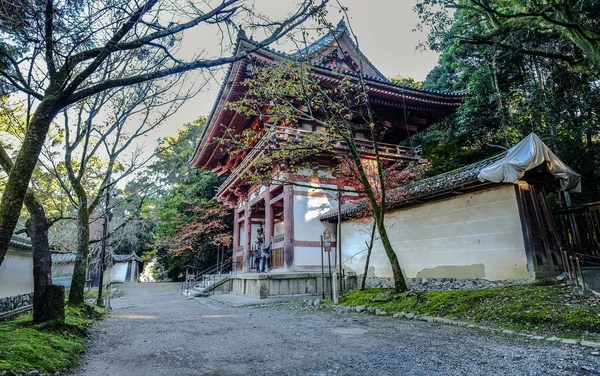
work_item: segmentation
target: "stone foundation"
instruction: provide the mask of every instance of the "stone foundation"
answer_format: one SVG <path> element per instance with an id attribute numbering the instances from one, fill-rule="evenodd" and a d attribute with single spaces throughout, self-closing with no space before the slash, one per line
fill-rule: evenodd
<path id="1" fill-rule="evenodd" d="M 484 289 L 509 286 L 531 283 L 532 279 L 507 280 L 495 281 L 491 281 L 483 279 L 465 279 L 443 278 L 407 278 L 407 283 L 409 290 L 421 292 L 428 291 L 464 290 Z M 371 288 L 392 288 L 394 285 L 393 277 L 385 278 L 372 277 L 366 279 L 366 287 Z M 358 276 L 358 287 L 362 280 L 362 276 Z"/>
<path id="2" fill-rule="evenodd" d="M 33 293 L 27 293 L 29 294 L 24 294 L 13 296 L 8 297 L 0 298 L 0 314 L 10 312 L 22 308 L 30 306 L 33 304 Z"/>
<path id="3" fill-rule="evenodd" d="M 325 293 L 329 295 L 329 278 L 327 277 L 323 280 L 320 273 L 250 273 L 230 276 L 230 292 L 235 294 L 261 298 L 280 296 L 311 295 L 323 294 L 323 281 L 325 286 Z"/>

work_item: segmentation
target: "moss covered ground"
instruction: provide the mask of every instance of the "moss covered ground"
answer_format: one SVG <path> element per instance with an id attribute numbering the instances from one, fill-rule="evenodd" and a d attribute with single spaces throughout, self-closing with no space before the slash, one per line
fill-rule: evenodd
<path id="1" fill-rule="evenodd" d="M 80 307 L 66 307 L 65 322 L 50 322 L 36 325 L 32 324 L 32 317 L 31 313 L 20 316 L 13 320 L 0 322 L 0 372 L 7 371 L 11 374 L 24 374 L 35 369 L 42 374 L 50 374 L 71 368 L 77 364 L 81 355 L 86 350 L 87 337 L 94 321 L 102 318 L 104 314 L 102 309 L 91 305 L 84 305 Z"/>
<path id="2" fill-rule="evenodd" d="M 91 289 L 84 292 L 84 298 L 85 300 L 94 301 L 96 300 L 98 295 L 98 291 L 96 287 L 95 289 Z M 117 289 L 115 294 L 110 291 L 105 291 L 103 296 L 106 297 L 108 293 L 112 293 L 111 297 L 112 299 L 119 298 L 125 296 L 125 291 L 122 289 Z"/>
<path id="3" fill-rule="evenodd" d="M 526 285 L 482 290 L 415 293 L 397 293 L 383 289 L 371 289 L 351 292 L 342 297 L 341 304 L 345 306 L 356 306 L 377 307 L 391 314 L 401 312 L 441 317 L 469 321 L 511 329 L 521 330 L 536 334 L 550 334 L 568 337 L 582 337 L 596 339 L 600 338 L 600 302 L 597 298 L 578 295 L 571 287 L 560 285 L 550 286 Z"/>

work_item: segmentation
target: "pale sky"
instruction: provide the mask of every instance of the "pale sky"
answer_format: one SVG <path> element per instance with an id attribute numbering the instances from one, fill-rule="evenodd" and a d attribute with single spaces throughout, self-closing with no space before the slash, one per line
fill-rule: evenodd
<path id="1" fill-rule="evenodd" d="M 431 69 L 437 64 L 438 54 L 430 51 L 423 52 L 416 49 L 417 45 L 426 39 L 426 33 L 413 32 L 419 21 L 418 15 L 412 10 L 417 0 L 342 0 L 342 4 L 347 7 L 350 18 L 350 23 L 359 40 L 360 47 L 365 56 L 385 75 L 389 77 L 399 75 L 412 77 L 417 80 L 423 80 Z M 211 82 L 208 88 L 182 106 L 177 113 L 167 120 L 161 128 L 148 136 L 145 141 L 147 147 L 154 149 L 156 138 L 176 134 L 178 128 L 183 124 L 194 120 L 199 117 L 210 113 L 223 78 L 222 74 L 216 77 L 216 81 Z M 256 0 L 256 6 L 268 9 L 275 14 L 279 11 L 284 12 L 290 9 L 290 2 L 286 0 Z M 335 25 L 342 17 L 334 0 L 327 16 Z M 199 31 L 190 38 L 197 39 L 214 38 L 214 34 Z M 277 49 L 286 51 L 286 45 L 284 41 Z M 288 43 L 286 53 L 294 47 Z M 211 44 L 199 42 L 202 45 Z"/>

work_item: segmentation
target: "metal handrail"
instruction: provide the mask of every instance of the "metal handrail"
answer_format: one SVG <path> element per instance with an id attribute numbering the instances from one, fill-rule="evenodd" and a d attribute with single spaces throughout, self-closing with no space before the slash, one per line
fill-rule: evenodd
<path id="1" fill-rule="evenodd" d="M 189 298 L 189 292 L 190 288 L 196 286 L 200 283 L 206 285 L 207 281 L 217 282 L 216 277 L 218 274 L 220 280 L 222 279 L 221 276 L 225 270 L 233 265 L 232 259 L 231 255 L 221 263 L 212 266 L 204 270 L 200 273 L 196 274 L 194 279 L 187 280 L 181 283 L 180 287 L 181 287 L 182 294 L 187 291 L 187 295 Z"/>

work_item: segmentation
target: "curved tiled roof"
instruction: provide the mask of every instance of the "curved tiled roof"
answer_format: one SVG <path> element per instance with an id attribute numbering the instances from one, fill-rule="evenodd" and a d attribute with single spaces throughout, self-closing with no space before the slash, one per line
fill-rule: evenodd
<path id="1" fill-rule="evenodd" d="M 289 56 L 296 57 L 305 58 L 310 55 L 315 53 L 326 47 L 335 40 L 340 38 L 344 34 L 348 34 L 348 39 L 354 48 L 363 56 L 365 61 L 373 71 L 380 75 L 382 77 L 367 76 L 365 77 L 370 77 L 387 82 L 389 81 L 382 72 L 377 69 L 370 61 L 370 60 L 363 55 L 355 42 L 353 38 L 352 39 L 343 18 L 337 25 L 333 33 L 329 33 L 320 38 L 307 47 L 289 55 Z"/>
<path id="2" fill-rule="evenodd" d="M 31 250 L 33 247 L 30 239 L 26 237 L 17 235 L 13 235 L 10 240 L 10 246 L 14 246 L 13 247 L 27 250 Z"/>
<path id="3" fill-rule="evenodd" d="M 382 83 L 394 87 L 412 91 L 446 96 L 458 98 L 464 97 L 466 93 L 465 91 L 451 92 L 432 90 L 412 87 L 412 86 L 394 83 L 386 78 L 372 63 L 365 58 L 367 63 L 384 78 L 363 74 L 361 76 L 370 81 Z M 304 50 L 308 49 L 309 53 L 313 53 L 323 48 L 334 40 L 335 36 L 331 34 L 327 34 L 316 41 Z M 303 50 L 291 54 L 280 51 L 267 46 L 262 48 L 282 58 L 295 60 L 302 59 L 307 55 L 301 51 Z M 334 72 L 335 68 L 322 64 L 312 62 L 312 66 L 329 70 Z M 346 26 L 344 22 L 340 21 L 336 30 L 345 32 Z M 343 74 L 354 76 L 359 76 L 358 72 L 347 71 L 343 71 Z M 350 37 L 349 39 L 358 51 L 358 47 Z M 251 43 L 257 43 L 251 39 L 245 39 Z M 340 30 L 340 24 L 342 25 Z"/>
<path id="4" fill-rule="evenodd" d="M 137 262 L 142 262 L 144 261 L 140 257 L 135 254 L 125 254 L 127 255 L 119 254 L 113 254 L 112 257 L 115 262 L 126 262 L 132 260 L 139 261 Z"/>
<path id="5" fill-rule="evenodd" d="M 369 83 L 380 85 L 392 90 L 396 90 L 400 89 L 403 96 L 407 94 L 430 96 L 434 95 L 449 100 L 459 100 L 466 95 L 464 92 L 453 93 L 416 88 L 406 85 L 397 84 L 390 81 L 382 75 L 384 78 L 347 71 L 342 72 L 332 67 L 318 63 L 310 63 L 313 67 L 324 71 L 333 72 L 352 77 L 362 77 Z M 213 121 L 218 112 L 219 106 L 222 100 L 227 84 L 231 77 L 235 64 L 239 64 L 240 60 L 229 64 L 223 82 L 217 95 L 206 124 L 203 130 L 195 150 L 189 162 L 193 164 L 193 160 L 197 155 Z M 256 52 L 266 52 L 276 58 L 291 60 L 298 59 L 302 54 L 290 54 L 265 46 Z M 243 43 L 254 45 L 259 43 L 248 37 L 243 32 L 239 32 L 232 55 L 233 56 L 237 55 L 243 47 Z M 323 47 L 326 42 L 331 41 L 328 36 L 324 36 L 311 45 L 315 51 Z M 340 22 L 335 30 L 345 32 L 346 28 L 344 23 Z M 379 71 L 365 58 L 372 68 L 377 72 Z M 435 101 L 430 102 L 435 104 Z M 334 37 L 329 35 L 330 38 Z"/>
<path id="6" fill-rule="evenodd" d="M 74 253 L 52 253 L 51 257 L 52 259 L 52 263 L 55 264 L 64 264 L 75 263 L 76 258 L 76 254 Z"/>

